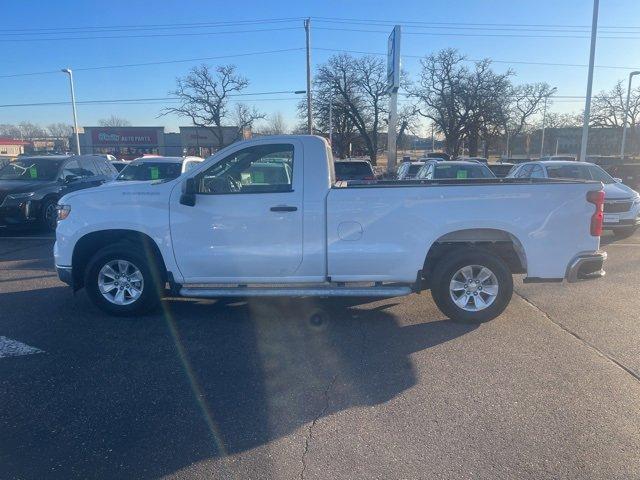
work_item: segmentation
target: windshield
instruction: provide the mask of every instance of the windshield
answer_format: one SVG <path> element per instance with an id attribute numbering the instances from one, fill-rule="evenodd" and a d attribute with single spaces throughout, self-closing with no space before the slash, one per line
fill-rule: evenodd
<path id="1" fill-rule="evenodd" d="M 160 180 L 167 180 L 176 178 L 181 175 L 181 164 L 173 162 L 143 162 L 139 163 L 133 163 L 126 166 L 115 179 L 121 181 L 137 181 Z"/>
<path id="2" fill-rule="evenodd" d="M 33 158 L 22 158 L 9 163 L 0 169 L 0 180 L 20 180 L 51 181 L 56 179 L 62 160 Z"/>
<path id="3" fill-rule="evenodd" d="M 481 165 L 455 165 L 437 164 L 435 167 L 434 179 L 469 179 L 490 178 L 494 178 L 495 176 L 488 168 Z"/>

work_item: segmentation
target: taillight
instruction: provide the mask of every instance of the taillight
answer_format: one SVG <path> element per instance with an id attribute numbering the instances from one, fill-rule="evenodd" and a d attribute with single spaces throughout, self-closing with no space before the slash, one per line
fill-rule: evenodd
<path id="1" fill-rule="evenodd" d="M 590 232 L 592 236 L 601 236 L 603 231 L 603 223 L 604 215 L 603 211 L 604 207 L 605 192 L 602 190 L 597 191 L 589 191 L 587 194 L 587 201 L 595 205 L 595 211 L 591 218 Z"/>

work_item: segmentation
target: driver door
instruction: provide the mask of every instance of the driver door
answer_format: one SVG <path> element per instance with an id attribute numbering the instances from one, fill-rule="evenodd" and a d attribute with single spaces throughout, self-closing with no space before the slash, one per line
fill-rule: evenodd
<path id="1" fill-rule="evenodd" d="M 181 188 L 174 188 L 171 198 L 171 233 L 176 261 L 186 283 L 243 283 L 277 281 L 294 275 L 302 261 L 303 178 L 302 146 L 299 142 L 293 140 L 281 144 L 265 143 L 235 150 L 214 164 L 207 162 L 193 170 L 189 176 L 195 179 L 197 187 L 195 206 L 180 204 Z"/>

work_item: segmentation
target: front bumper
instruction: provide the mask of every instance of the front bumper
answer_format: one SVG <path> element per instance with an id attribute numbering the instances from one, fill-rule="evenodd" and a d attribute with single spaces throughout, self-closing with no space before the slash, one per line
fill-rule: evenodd
<path id="1" fill-rule="evenodd" d="M 40 216 L 40 202 L 36 201 L 27 201 L 21 203 L 10 205 L 4 205 L 0 206 L 0 226 L 12 226 L 29 225 L 37 222 Z"/>
<path id="2" fill-rule="evenodd" d="M 569 263 L 565 277 L 568 282 L 575 282 L 582 280 L 593 279 L 602 277 L 606 274 L 602 267 L 607 257 L 607 252 L 599 251 L 589 254 L 582 254 L 577 256 Z"/>
<path id="3" fill-rule="evenodd" d="M 72 267 L 60 266 L 56 265 L 56 269 L 58 277 L 60 280 L 73 288 L 74 286 L 74 280 Z"/>

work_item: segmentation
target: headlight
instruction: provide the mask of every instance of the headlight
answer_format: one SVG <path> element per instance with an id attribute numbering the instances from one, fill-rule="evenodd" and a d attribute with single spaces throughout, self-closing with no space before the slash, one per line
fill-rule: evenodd
<path id="1" fill-rule="evenodd" d="M 13 200 L 21 200 L 29 198 L 35 195 L 35 192 L 27 192 L 23 193 L 19 193 L 11 194 L 7 195 L 7 198 Z"/>
<path id="2" fill-rule="evenodd" d="M 69 215 L 71 210 L 71 206 L 69 205 L 58 205 L 57 208 L 57 217 L 58 221 L 61 221 L 66 219 Z"/>

